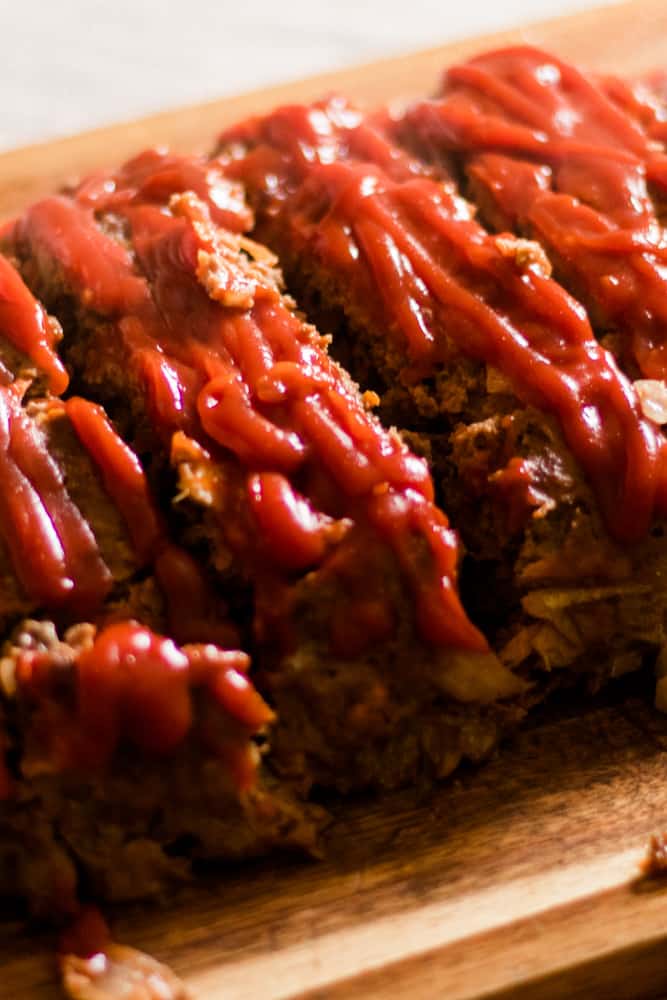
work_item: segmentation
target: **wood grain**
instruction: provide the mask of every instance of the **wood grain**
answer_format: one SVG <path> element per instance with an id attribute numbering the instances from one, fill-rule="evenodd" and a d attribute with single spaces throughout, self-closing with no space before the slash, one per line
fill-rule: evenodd
<path id="1" fill-rule="evenodd" d="M 199 1000 L 265 1000 L 445 996 L 450 1000 L 569 997 L 636 998 L 667 987 L 664 953 L 667 924 L 667 889 L 637 883 L 638 869 L 650 833 L 660 828 L 667 815 L 667 726 L 642 699 L 634 697 L 619 704 L 589 705 L 536 720 L 483 768 L 469 770 L 422 801 L 414 791 L 340 808 L 329 834 L 328 859 L 318 863 L 272 861 L 209 878 L 207 884 L 170 902 L 168 909 L 140 908 L 120 911 L 114 922 L 116 936 L 166 960 L 181 974 Z M 0 949 L 0 997 L 47 1000 L 56 998 L 48 941 L 35 942 L 18 926 L 6 929 Z"/>
<path id="2" fill-rule="evenodd" d="M 425 800 L 412 791 L 378 801 L 361 801 L 337 807 L 327 859 L 319 864 L 276 860 L 214 875 L 170 902 L 166 909 L 132 907 L 116 914 L 115 935 L 173 965 L 199 1000 L 279 1000 L 447 996 L 448 1000 L 590 998 L 628 1000 L 667 992 L 667 889 L 637 883 L 638 864 L 650 835 L 667 823 L 667 726 L 643 700 L 591 705 L 531 724 L 486 767 L 465 772 Z M 32 199 L 77 174 L 122 159 L 146 145 L 163 142 L 186 149 L 208 146 L 217 130 L 241 116 L 286 101 L 307 99 L 337 88 L 368 104 L 428 92 L 445 63 L 492 45 L 528 40 L 593 67 L 634 74 L 664 64 L 667 47 L 667 6 L 663 0 L 638 0 L 523 29 L 468 41 L 227 100 L 176 111 L 0 156 L 0 216 L 11 215 Z M 20 924 L 6 924 L 0 945 L 0 1000 L 56 1000 L 51 940 L 29 936 Z"/>

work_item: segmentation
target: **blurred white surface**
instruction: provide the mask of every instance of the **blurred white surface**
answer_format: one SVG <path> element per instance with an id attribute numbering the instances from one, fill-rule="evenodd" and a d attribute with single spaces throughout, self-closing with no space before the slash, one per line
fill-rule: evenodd
<path id="1" fill-rule="evenodd" d="M 440 44 L 448 40 L 589 7 L 594 0 L 435 0 L 412 0 L 393 4 L 384 0 L 183 0 L 30 0 L 0 0 L 0 148 L 12 147 L 175 106 L 320 72 L 387 54 Z"/>

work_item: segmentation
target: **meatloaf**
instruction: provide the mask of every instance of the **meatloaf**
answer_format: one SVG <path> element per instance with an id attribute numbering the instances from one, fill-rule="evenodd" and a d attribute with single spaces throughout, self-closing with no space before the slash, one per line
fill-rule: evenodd
<path id="1" fill-rule="evenodd" d="M 422 774 L 444 775 L 464 756 L 477 759 L 487 753 L 506 724 L 521 716 L 532 696 L 523 680 L 501 665 L 462 608 L 457 590 L 458 542 L 436 503 L 427 464 L 368 412 L 374 394 L 365 396 L 327 353 L 327 341 L 302 319 L 281 292 L 274 256 L 242 235 L 251 218 L 246 207 L 237 209 L 238 185 L 230 181 L 227 197 L 220 165 L 150 151 L 115 173 L 88 179 L 77 190 L 33 205 L 7 234 L 6 244 L 18 260 L 25 279 L 61 322 L 65 333 L 59 347 L 76 387 L 105 402 L 125 437 L 145 460 L 154 484 L 173 494 L 172 515 L 191 551 L 216 568 L 221 589 L 247 624 L 244 640 L 252 649 L 256 681 L 279 714 L 272 741 L 271 765 L 306 789 L 315 784 L 340 788 L 401 784 Z M 224 204 L 224 227 L 216 223 Z"/>
<path id="2" fill-rule="evenodd" d="M 286 107 L 227 130 L 214 153 L 231 177 L 245 184 L 257 218 L 253 233 L 279 255 L 289 287 L 324 328 L 333 330 L 333 351 L 361 383 L 377 391 L 384 423 L 397 425 L 413 446 L 429 458 L 438 490 L 467 549 L 462 574 L 464 600 L 475 621 L 483 624 L 502 663 L 534 685 L 563 682 L 583 674 L 591 684 L 638 666 L 663 646 L 666 604 L 664 516 L 667 504 L 664 437 L 645 409 L 639 389 L 595 336 L 582 305 L 552 276 L 551 247 L 514 231 L 495 233 L 481 223 L 445 147 L 442 157 L 420 158 L 406 149 L 420 108 L 395 119 L 389 113 L 363 114 L 344 100 L 335 98 L 309 106 Z"/>
<path id="3" fill-rule="evenodd" d="M 156 149 L 32 206 L 0 236 L 0 427 L 0 636 L 0 739 L 0 871 L 5 892 L 25 896 L 36 913 L 73 912 L 84 895 L 117 899 L 159 892 L 198 858 L 241 857 L 278 845 L 313 849 L 320 813 L 307 803 L 314 790 L 388 787 L 449 774 L 463 758 L 480 760 L 508 727 L 554 687 L 583 678 L 593 687 L 664 652 L 667 580 L 663 261 L 664 128 L 659 96 L 608 78 L 593 80 L 533 49 L 488 55 L 449 72 L 437 97 L 400 112 L 362 113 L 342 98 L 282 109 L 227 130 L 211 156 L 181 157 Z"/>

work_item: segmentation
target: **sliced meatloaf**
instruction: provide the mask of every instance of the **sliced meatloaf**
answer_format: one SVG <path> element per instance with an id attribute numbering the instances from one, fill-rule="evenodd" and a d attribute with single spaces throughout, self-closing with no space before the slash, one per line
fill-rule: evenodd
<path id="1" fill-rule="evenodd" d="M 664 516 L 666 508 L 665 450 L 661 430 L 645 416 L 637 390 L 596 340 L 583 308 L 552 276 L 546 249 L 514 232 L 491 233 L 477 221 L 475 206 L 463 198 L 446 155 L 435 164 L 408 153 L 391 136 L 412 127 L 413 116 L 396 121 L 386 114 L 364 115 L 339 98 L 309 106 L 287 107 L 232 128 L 222 136 L 216 154 L 231 177 L 245 184 L 257 217 L 254 234 L 279 254 L 290 287 L 333 336 L 333 349 L 360 381 L 378 391 L 383 419 L 400 427 L 409 441 L 429 458 L 439 490 L 467 549 L 462 586 L 473 617 L 491 630 L 502 661 L 535 683 L 558 667 L 593 681 L 634 668 L 663 645 L 666 607 Z"/>
<path id="2" fill-rule="evenodd" d="M 141 602 L 141 590 L 133 592 L 142 568 L 122 513 L 104 488 L 94 460 L 79 439 L 68 412 L 68 404 L 56 398 L 35 399 L 24 405 L 15 383 L 0 389 L 0 474 L 3 482 L 0 494 L 0 628 L 4 633 L 18 618 L 48 610 L 64 622 L 76 621 L 79 616 L 98 614 L 104 606 L 131 607 L 135 596 Z M 147 601 L 145 612 L 160 618 L 158 594 L 150 598 L 145 587 Z"/>
<path id="3" fill-rule="evenodd" d="M 314 783 L 346 788 L 375 784 L 396 785 L 422 774 L 447 774 L 464 755 L 476 759 L 487 753 L 506 724 L 521 715 L 532 696 L 525 683 L 500 663 L 463 610 L 457 592 L 458 541 L 436 504 L 427 465 L 367 411 L 375 396 L 362 396 L 350 378 L 328 357 L 326 340 L 302 320 L 281 292 L 273 256 L 239 234 L 249 226 L 248 210 L 237 210 L 235 183 L 224 197 L 221 165 L 151 152 L 114 174 L 88 180 L 76 191 L 35 204 L 9 231 L 6 241 L 28 283 L 64 325 L 61 351 L 76 386 L 104 402 L 131 444 L 146 460 L 155 483 L 174 492 L 191 549 L 216 568 L 222 589 L 233 600 L 244 597 L 258 685 L 278 711 L 271 758 L 274 766 L 307 786 Z M 217 224 L 221 203 L 225 205 L 225 229 Z"/>

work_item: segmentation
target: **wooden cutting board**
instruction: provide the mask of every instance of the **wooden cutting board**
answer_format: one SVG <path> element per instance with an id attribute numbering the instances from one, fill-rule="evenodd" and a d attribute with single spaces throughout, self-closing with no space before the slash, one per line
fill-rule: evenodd
<path id="1" fill-rule="evenodd" d="M 502 1000 L 655 997 L 667 992 L 667 885 L 649 885 L 637 875 L 650 835 L 667 825 L 667 723 L 644 698 L 592 702 L 533 721 L 485 767 L 467 770 L 424 800 L 414 790 L 379 801 L 359 801 L 337 808 L 325 862 L 272 861 L 209 877 L 205 885 L 184 893 L 164 908 L 128 908 L 115 915 L 115 936 L 169 962 L 200 1000 L 264 1000 L 392 997 Z M 664 66 L 667 55 L 667 5 L 664 0 L 637 0 L 514 31 L 460 42 L 424 52 L 150 118 L 0 155 L 0 217 L 10 215 L 30 200 L 82 172 L 120 160 L 146 145 L 166 142 L 183 149 L 205 148 L 219 129 L 242 116 L 285 101 L 308 99 L 338 88 L 360 101 L 376 102 L 429 92 L 445 64 L 488 47 L 524 40 L 591 67 L 632 74 Z M 57 996 L 51 941 L 7 923 L 0 938 L 0 1000 L 54 1000 Z"/>

